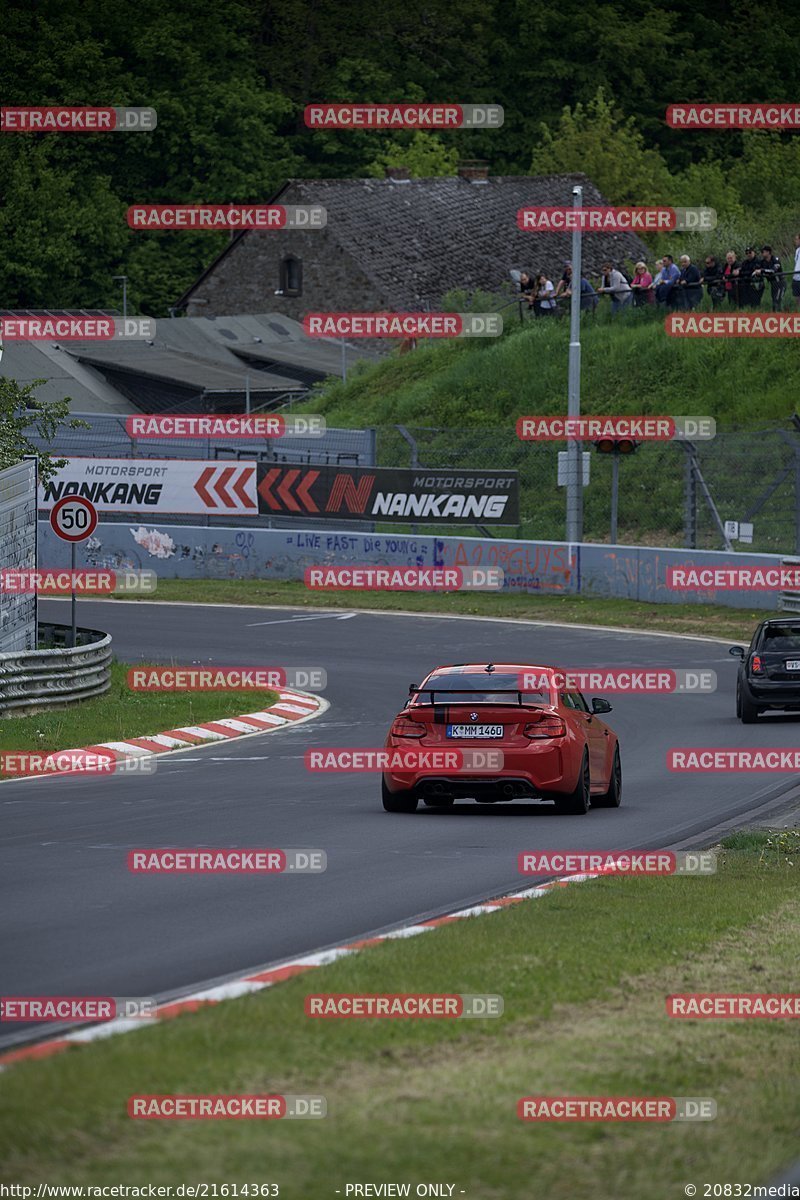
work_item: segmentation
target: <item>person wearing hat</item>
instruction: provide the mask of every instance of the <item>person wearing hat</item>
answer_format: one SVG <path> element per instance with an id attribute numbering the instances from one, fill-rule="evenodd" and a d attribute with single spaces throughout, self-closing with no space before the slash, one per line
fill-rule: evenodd
<path id="1" fill-rule="evenodd" d="M 786 288 L 782 265 L 780 258 L 774 254 L 771 246 L 766 245 L 761 248 L 761 260 L 754 272 L 754 278 L 759 277 L 764 283 L 769 282 L 771 288 L 772 312 L 778 312 L 782 310 L 783 298 Z"/>
<path id="2" fill-rule="evenodd" d="M 738 269 L 740 305 L 744 308 L 759 308 L 764 288 L 763 276 L 755 274 L 759 267 L 755 246 L 748 246 L 745 252 L 745 257 Z"/>

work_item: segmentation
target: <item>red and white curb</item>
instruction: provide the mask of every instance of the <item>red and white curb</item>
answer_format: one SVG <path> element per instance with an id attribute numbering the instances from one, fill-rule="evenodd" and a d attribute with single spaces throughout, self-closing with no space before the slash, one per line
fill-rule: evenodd
<path id="1" fill-rule="evenodd" d="M 315 717 L 326 711 L 329 706 L 327 701 L 316 695 L 289 690 L 278 692 L 279 700 L 267 710 L 244 714 L 235 718 L 225 718 L 172 729 L 151 735 L 101 743 L 79 749 L 84 752 L 110 751 L 118 762 L 181 750 L 197 746 L 282 729 L 288 725 Z M 30 777 L 43 778 L 51 776 L 37 775 Z M 65 750 L 66 755 L 76 751 Z"/>
<path id="2" fill-rule="evenodd" d="M 492 913 L 514 904 L 547 895 L 555 888 L 600 877 L 595 872 L 562 877 L 503 897 L 494 899 L 426 921 L 401 927 L 385 934 L 348 943 L 277 964 L 256 969 L 241 977 L 158 1006 L 154 1016 L 146 1018 L 120 1018 L 83 1028 L 0 1054 L 0 1072 L 19 1061 L 49 1057 L 76 1046 L 158 1023 L 176 1016 L 270 987 L 285 980 L 390 940 L 415 936 L 465 918 Z"/>

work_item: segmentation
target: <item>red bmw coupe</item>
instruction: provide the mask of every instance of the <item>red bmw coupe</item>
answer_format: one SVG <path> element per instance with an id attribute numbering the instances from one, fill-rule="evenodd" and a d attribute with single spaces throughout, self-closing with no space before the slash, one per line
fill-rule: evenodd
<path id="1" fill-rule="evenodd" d="M 489 663 L 440 666 L 418 687 L 411 685 L 408 702 L 392 723 L 385 745 L 386 750 L 417 753 L 394 753 L 382 778 L 383 808 L 392 813 L 414 813 L 420 799 L 428 806 L 450 806 L 456 799 L 470 798 L 484 804 L 526 798 L 554 801 L 558 812 L 583 815 L 592 807 L 619 807 L 623 782 L 617 735 L 599 718 L 612 710 L 607 700 L 594 697 L 589 705 L 580 692 L 565 689 L 563 673 L 551 666 Z M 480 755 L 476 750 L 501 752 Z M 464 751 L 461 755 L 443 751 Z"/>

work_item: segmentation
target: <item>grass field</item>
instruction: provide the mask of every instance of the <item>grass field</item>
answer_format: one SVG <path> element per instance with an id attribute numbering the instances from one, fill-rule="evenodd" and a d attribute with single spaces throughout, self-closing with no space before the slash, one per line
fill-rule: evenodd
<path id="1" fill-rule="evenodd" d="M 111 687 L 108 692 L 75 705 L 54 709 L 47 708 L 28 716 L 6 717 L 0 725 L 0 751 L 55 751 L 156 733 L 178 727 L 264 709 L 275 703 L 278 695 L 273 691 L 250 692 L 183 692 L 163 693 L 131 691 L 126 685 L 127 664 L 113 662 L 111 670 Z"/>
<path id="2" fill-rule="evenodd" d="M 255 994 L 45 1059 L 16 1064 L 0 1077 L 0 1177 L 5 1181 L 76 1183 L 277 1183 L 285 1198 L 326 1197 L 352 1182 L 441 1181 L 455 1184 L 454 1195 L 509 1200 L 625 1195 L 674 1200 L 688 1183 L 739 1182 L 763 1183 L 796 1155 L 800 1093 L 795 1022 L 788 1020 L 671 1020 L 664 999 L 672 992 L 796 992 L 800 937 L 800 834 L 735 834 L 720 853 L 718 874 L 704 878 L 602 878 L 411 938 L 394 940 Z M 719 1106 L 716 1121 L 702 1124 L 524 1124 L 514 1115 L 518 1098 L 531 1095 L 712 1096 Z M 313 1020 L 304 1016 L 304 996 L 309 992 L 492 992 L 504 996 L 504 1016 L 485 1020 Z M 328 1118 L 315 1121 L 134 1121 L 125 1112 L 130 1094 L 323 1093 L 328 1102 Z M 509 862 L 524 847 L 509 845 Z"/>
<path id="3" fill-rule="evenodd" d="M 196 580 L 162 579 L 152 601 L 271 606 L 291 605 L 319 609 L 398 611 L 523 619 L 564 624 L 587 624 L 715 637 L 749 642 L 756 625 L 769 614 L 764 610 L 734 609 L 720 605 L 660 605 L 625 600 L 546 596 L 530 594 L 462 592 L 437 595 L 407 592 L 310 591 L 299 581 L 249 580 Z M 120 602 L 139 602 L 125 597 L 117 597 Z"/>

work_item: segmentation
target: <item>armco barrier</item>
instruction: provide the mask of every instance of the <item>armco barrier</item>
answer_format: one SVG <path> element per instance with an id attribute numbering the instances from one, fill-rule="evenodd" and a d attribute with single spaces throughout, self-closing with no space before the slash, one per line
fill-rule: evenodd
<path id="1" fill-rule="evenodd" d="M 94 630 L 78 629 L 78 646 L 66 646 L 67 637 L 71 637 L 71 627 L 40 622 L 39 630 L 40 642 L 53 643 L 51 648 L 0 654 L 0 714 L 57 704 L 62 705 L 102 694 L 109 689 L 112 652 L 110 635 Z"/>
<path id="2" fill-rule="evenodd" d="M 524 593 L 631 599 L 652 603 L 715 603 L 737 608 L 777 610 L 778 594 L 767 592 L 676 592 L 667 588 L 666 567 L 679 565 L 718 566 L 734 561 L 741 566 L 780 566 L 781 557 L 776 555 L 582 543 L 570 546 L 566 543 L 353 532 L 344 530 L 268 530 L 249 527 L 213 528 L 155 523 L 136 515 L 126 524 L 101 522 L 92 538 L 78 547 L 77 566 L 104 569 L 154 569 L 159 578 L 302 580 L 305 567 L 322 564 L 362 564 L 425 566 L 449 565 L 503 568 L 506 590 Z M 69 548 L 53 534 L 48 522 L 39 523 L 39 563 L 48 569 L 68 567 Z M 325 592 L 319 592 L 320 606 L 325 606 Z"/>

